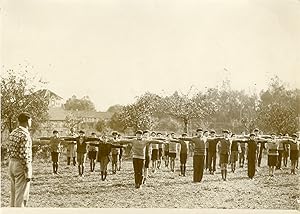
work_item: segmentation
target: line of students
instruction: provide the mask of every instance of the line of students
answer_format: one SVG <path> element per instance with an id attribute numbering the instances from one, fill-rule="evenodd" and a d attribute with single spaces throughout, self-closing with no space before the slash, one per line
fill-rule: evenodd
<path id="1" fill-rule="evenodd" d="M 196 129 L 196 137 L 188 137 L 185 133 L 180 137 L 175 137 L 175 133 L 168 134 L 166 138 L 160 133 L 145 131 L 137 131 L 135 136 L 119 138 L 117 132 L 112 133 L 113 139 L 99 138 L 93 133 L 92 138 L 85 137 L 83 131 L 78 132 L 80 136 L 64 138 L 61 140 L 69 142 L 76 142 L 77 150 L 77 158 L 79 175 L 83 177 L 85 155 L 87 151 L 87 145 L 89 145 L 89 153 L 91 172 L 95 170 L 95 154 L 97 154 L 97 161 L 100 162 L 101 176 L 102 180 L 105 180 L 107 175 L 107 165 L 109 162 L 109 153 L 112 152 L 113 162 L 112 172 L 116 173 L 117 166 L 116 162 L 119 160 L 118 153 L 113 153 L 114 149 L 122 148 L 126 145 L 131 144 L 133 156 L 133 165 L 135 177 L 135 184 L 136 188 L 140 188 L 146 181 L 148 177 L 148 172 L 150 160 L 152 161 L 153 174 L 159 168 L 164 154 L 165 166 L 169 167 L 169 158 L 171 172 L 175 172 L 175 161 L 178 150 L 178 145 L 180 145 L 180 175 L 186 176 L 186 163 L 189 152 L 189 148 L 193 147 L 193 182 L 201 182 L 203 175 L 204 169 L 209 170 L 210 174 L 216 173 L 216 165 L 217 153 L 219 156 L 222 179 L 227 181 L 227 173 L 228 163 L 230 163 L 232 172 L 236 171 L 236 163 L 239 159 L 240 168 L 244 166 L 245 154 L 247 153 L 248 176 L 251 180 L 254 176 L 260 159 L 260 153 L 262 145 L 268 150 L 268 157 L 269 175 L 274 176 L 275 167 L 278 166 L 280 143 L 283 147 L 290 146 L 291 173 L 296 174 L 296 166 L 299 155 L 299 143 L 297 135 L 292 135 L 292 138 L 277 139 L 274 133 L 271 134 L 271 139 L 263 138 L 258 135 L 256 129 L 247 139 L 244 135 L 237 137 L 234 135 L 230 135 L 229 131 L 223 130 L 223 136 L 217 136 L 214 130 L 209 133 L 205 132 L 201 129 Z M 58 155 L 59 139 L 58 134 L 55 130 L 53 137 L 50 140 L 54 174 L 57 174 L 58 164 Z M 47 138 L 40 138 L 45 140 Z"/>

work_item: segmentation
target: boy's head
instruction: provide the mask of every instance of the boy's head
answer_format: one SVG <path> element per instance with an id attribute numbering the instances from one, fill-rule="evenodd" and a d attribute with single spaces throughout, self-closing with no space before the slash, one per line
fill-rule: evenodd
<path id="1" fill-rule="evenodd" d="M 56 130 L 53 131 L 53 136 L 58 137 L 58 131 Z"/>
<path id="2" fill-rule="evenodd" d="M 229 131 L 227 130 L 223 130 L 223 134 L 225 138 L 228 138 L 229 136 Z"/>
<path id="3" fill-rule="evenodd" d="M 79 136 L 82 137 L 85 135 L 85 132 L 82 130 L 79 131 Z"/>
<path id="4" fill-rule="evenodd" d="M 156 137 L 156 132 L 152 131 L 154 132 L 151 132 L 151 137 Z"/>
<path id="5" fill-rule="evenodd" d="M 202 128 L 198 128 L 196 131 L 196 135 L 200 137 L 204 136 L 203 135 L 203 129 Z"/>
<path id="6" fill-rule="evenodd" d="M 139 131 L 136 131 L 136 135 L 137 139 L 142 139 L 143 132 L 141 130 L 137 130 Z"/>

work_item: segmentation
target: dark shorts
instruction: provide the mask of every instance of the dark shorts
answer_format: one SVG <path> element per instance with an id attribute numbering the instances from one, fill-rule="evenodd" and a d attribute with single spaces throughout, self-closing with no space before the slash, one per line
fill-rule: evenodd
<path id="1" fill-rule="evenodd" d="M 187 158 L 187 153 L 180 153 L 180 163 L 182 164 L 186 164 Z"/>
<path id="2" fill-rule="evenodd" d="M 176 153 L 169 153 L 169 157 L 172 158 L 174 158 L 175 160 L 176 156 Z"/>
<path id="3" fill-rule="evenodd" d="M 164 151 L 164 156 L 169 156 L 169 151 L 167 150 Z"/>
<path id="4" fill-rule="evenodd" d="M 51 152 L 51 156 L 52 162 L 58 162 L 58 158 L 59 154 L 58 152 Z"/>
<path id="5" fill-rule="evenodd" d="M 226 164 L 228 163 L 228 154 L 220 154 L 220 163 L 223 164 L 221 163 Z"/>
<path id="6" fill-rule="evenodd" d="M 299 151 L 297 150 L 291 150 L 290 153 L 290 160 L 298 160 L 299 156 Z"/>
<path id="7" fill-rule="evenodd" d="M 158 149 L 153 149 L 152 152 L 151 160 L 158 160 L 158 151 L 159 153 Z"/>
<path id="8" fill-rule="evenodd" d="M 161 159 L 162 155 L 162 150 L 163 152 L 162 148 L 159 148 L 159 159 Z"/>
<path id="9" fill-rule="evenodd" d="M 112 163 L 115 164 L 117 163 L 119 158 L 119 154 L 112 154 Z"/>
<path id="10" fill-rule="evenodd" d="M 149 168 L 150 158 L 149 154 L 148 156 L 147 154 L 145 158 L 145 162 L 144 166 L 145 168 Z"/>
<path id="11" fill-rule="evenodd" d="M 77 153 L 77 160 L 78 164 L 82 164 L 85 163 L 86 155 L 86 153 Z"/>
<path id="12" fill-rule="evenodd" d="M 89 151 L 88 154 L 88 158 L 91 159 L 96 159 L 96 157 L 97 151 Z"/>
<path id="13" fill-rule="evenodd" d="M 231 154 L 231 162 L 233 163 L 237 161 L 238 159 L 238 151 L 232 151 Z"/>
<path id="14" fill-rule="evenodd" d="M 268 155 L 268 166 L 276 166 L 277 164 L 278 156 L 276 155 Z"/>

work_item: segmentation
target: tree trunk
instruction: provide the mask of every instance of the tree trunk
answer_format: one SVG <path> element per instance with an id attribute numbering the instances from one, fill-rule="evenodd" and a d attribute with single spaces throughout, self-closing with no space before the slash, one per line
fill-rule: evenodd
<path id="1" fill-rule="evenodd" d="M 186 119 L 183 119 L 184 123 L 184 133 L 188 133 L 188 119 L 184 118 Z"/>
<path id="2" fill-rule="evenodd" d="M 10 133 L 13 131 L 12 124 L 12 118 L 10 117 L 8 118 L 9 128 L 8 126 L 9 130 L 9 134 Z"/>

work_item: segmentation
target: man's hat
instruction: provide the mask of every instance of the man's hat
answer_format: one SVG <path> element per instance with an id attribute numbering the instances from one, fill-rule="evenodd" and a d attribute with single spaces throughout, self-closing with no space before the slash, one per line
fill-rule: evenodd
<path id="1" fill-rule="evenodd" d="M 152 130 L 151 135 L 154 134 L 156 135 L 156 133 L 157 132 L 153 131 Z"/>
<path id="2" fill-rule="evenodd" d="M 182 136 L 187 136 L 187 133 L 183 133 Z"/>
<path id="3" fill-rule="evenodd" d="M 204 133 L 209 132 L 208 130 L 205 130 Z"/>
<path id="4" fill-rule="evenodd" d="M 255 127 L 254 132 L 258 132 L 259 130 L 260 129 L 256 128 Z"/>
<path id="5" fill-rule="evenodd" d="M 142 130 L 138 130 L 137 129 L 136 134 L 143 134 L 143 131 Z"/>
<path id="6" fill-rule="evenodd" d="M 255 133 L 250 133 L 250 138 L 252 136 L 256 136 Z"/>
<path id="7" fill-rule="evenodd" d="M 54 130 L 53 133 L 54 134 L 58 133 L 58 131 L 56 130 Z"/>
<path id="8" fill-rule="evenodd" d="M 297 134 L 293 133 L 295 134 L 292 134 L 292 137 L 296 137 L 297 138 L 298 137 Z"/>
<path id="9" fill-rule="evenodd" d="M 211 130 L 210 133 L 216 133 L 215 130 Z"/>
<path id="10" fill-rule="evenodd" d="M 27 122 L 31 117 L 31 115 L 30 114 L 26 112 L 23 112 L 19 114 L 18 119 L 19 122 Z"/>
<path id="11" fill-rule="evenodd" d="M 229 134 L 229 131 L 228 130 L 224 130 L 221 132 Z"/>
<path id="12" fill-rule="evenodd" d="M 283 136 L 283 134 L 281 133 L 279 133 L 279 136 Z"/>
<path id="13" fill-rule="evenodd" d="M 84 134 L 86 133 L 82 130 L 80 130 L 79 132 L 80 134 Z"/>
<path id="14" fill-rule="evenodd" d="M 113 135 L 118 135 L 118 132 L 117 131 L 113 131 L 112 134 Z"/>
<path id="15" fill-rule="evenodd" d="M 273 131 L 271 134 L 272 135 L 276 135 Z"/>
<path id="16" fill-rule="evenodd" d="M 171 131 L 170 135 L 174 135 L 176 133 L 172 132 Z"/>
<path id="17" fill-rule="evenodd" d="M 198 128 L 196 131 L 196 132 L 203 131 L 203 129 L 202 128 Z"/>
<path id="18" fill-rule="evenodd" d="M 143 134 L 148 133 L 149 133 L 149 130 L 145 130 L 144 129 Z"/>

